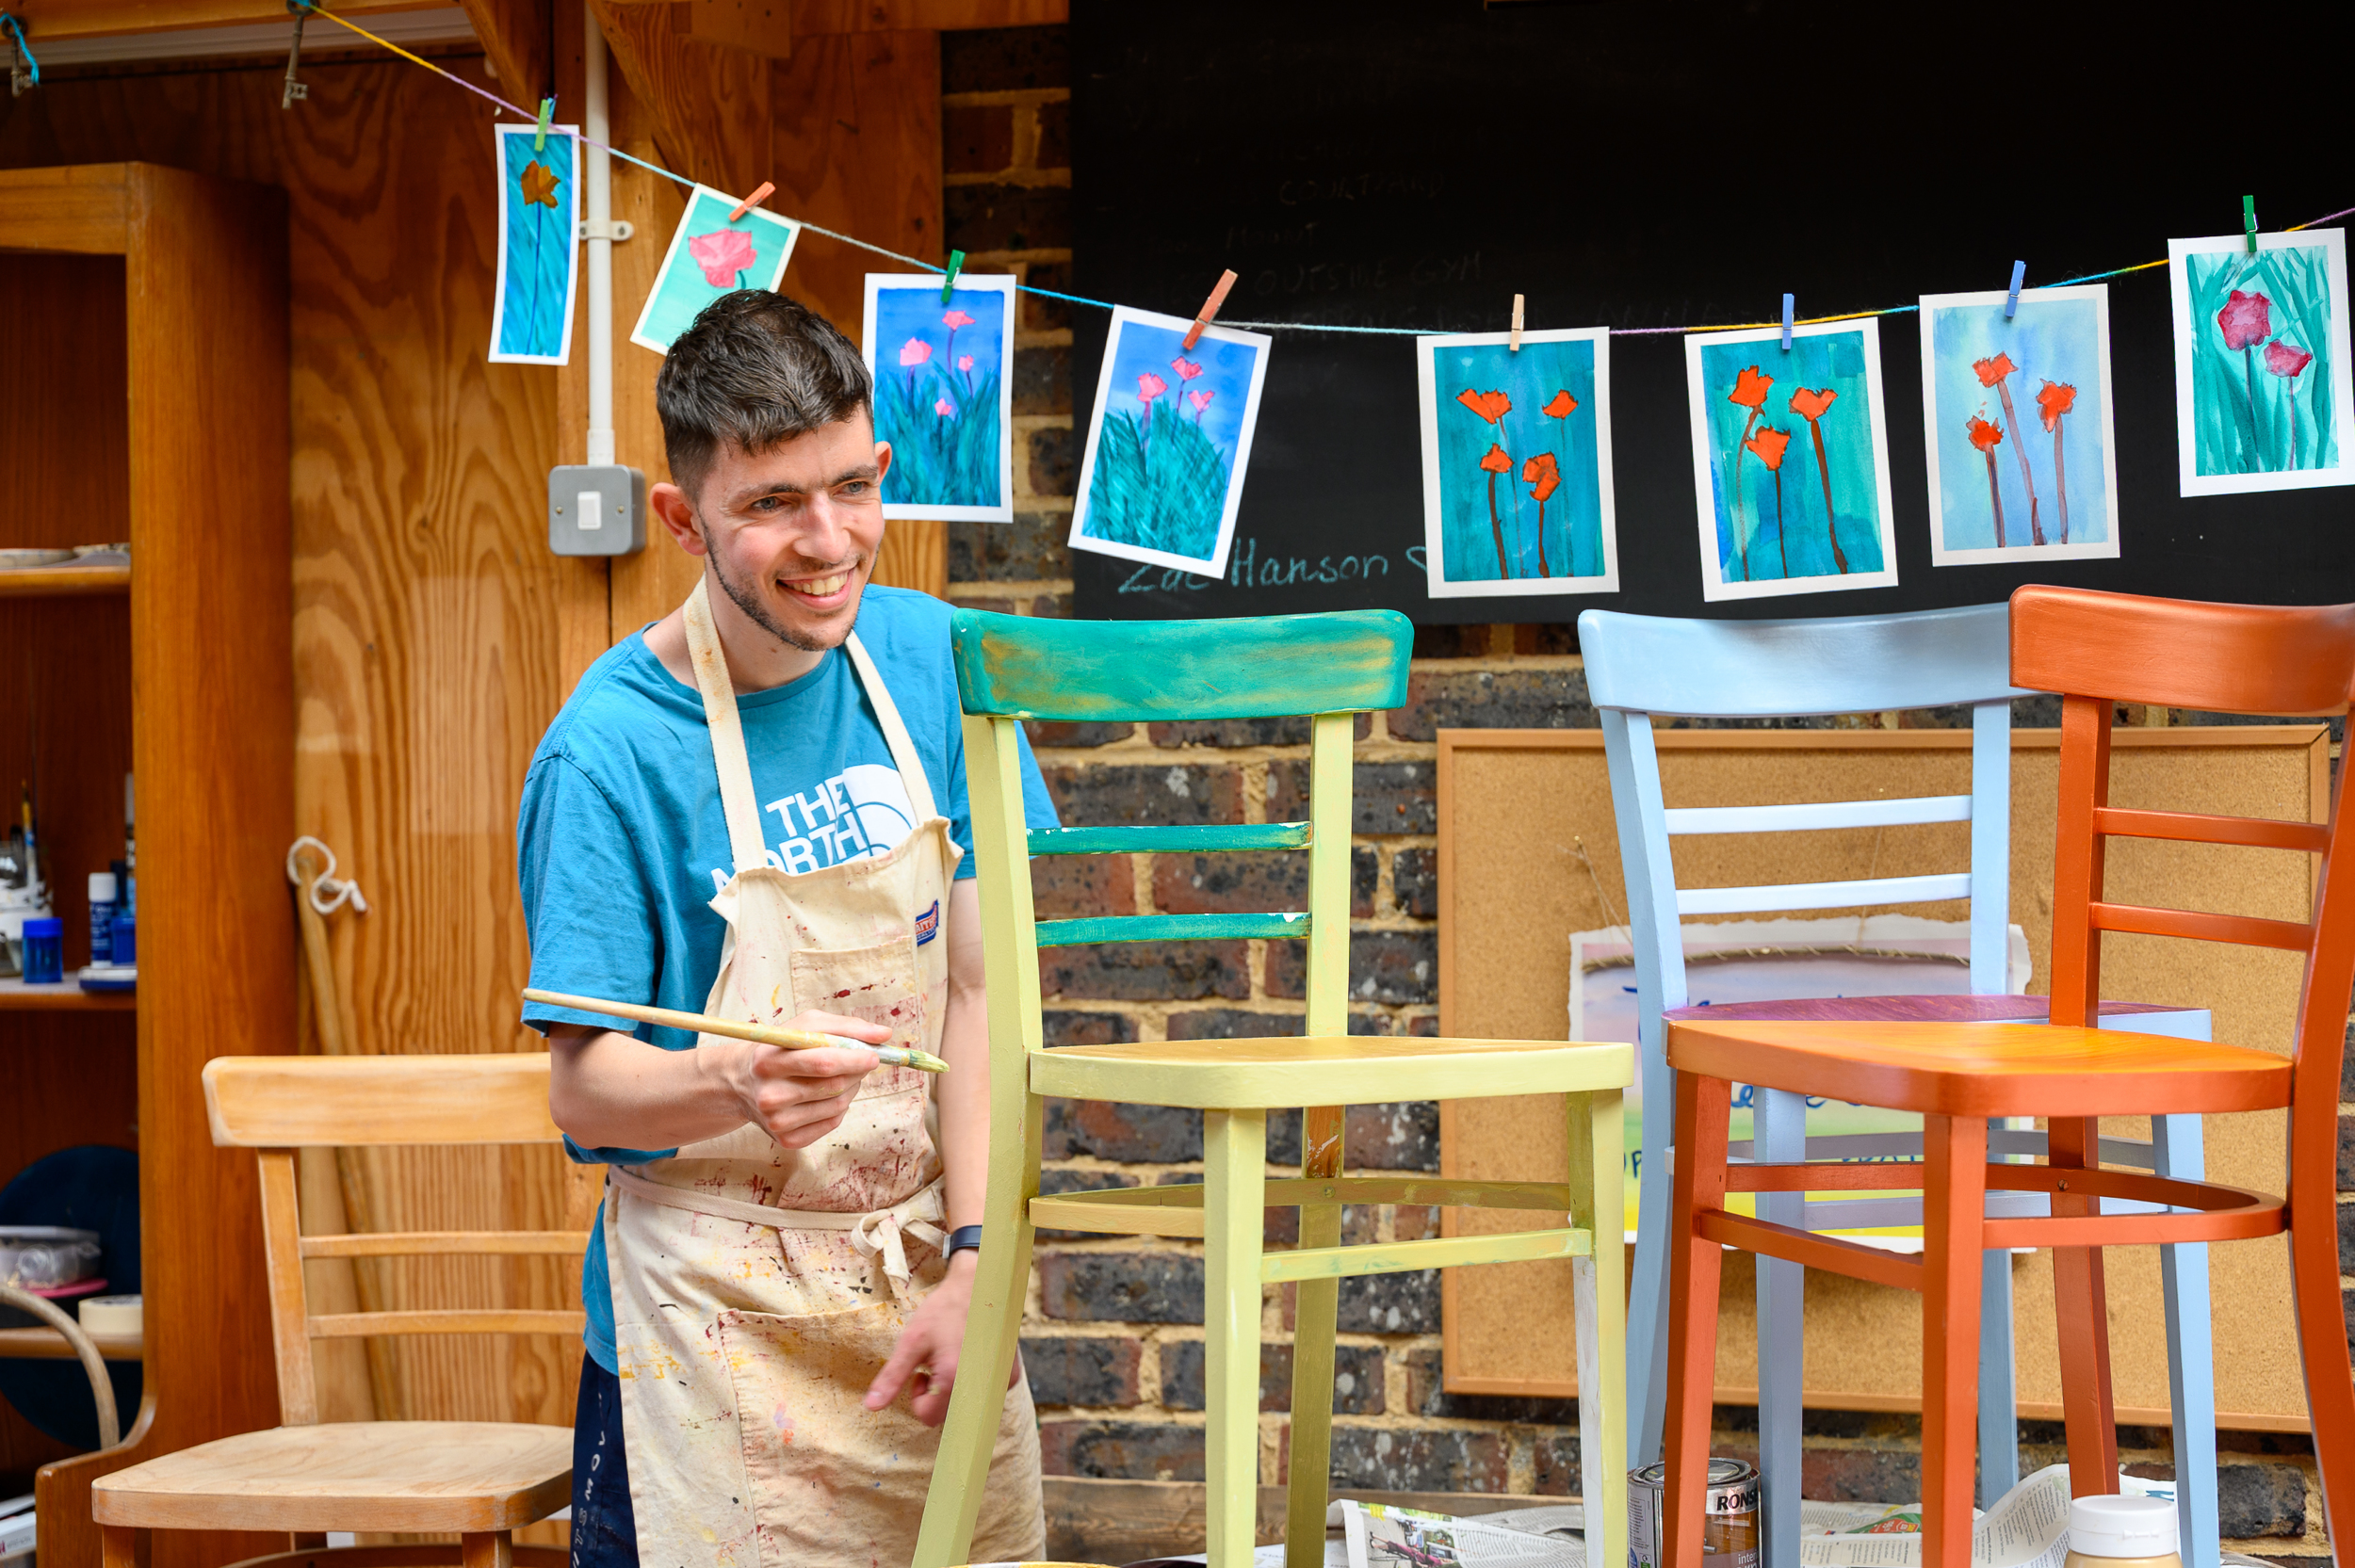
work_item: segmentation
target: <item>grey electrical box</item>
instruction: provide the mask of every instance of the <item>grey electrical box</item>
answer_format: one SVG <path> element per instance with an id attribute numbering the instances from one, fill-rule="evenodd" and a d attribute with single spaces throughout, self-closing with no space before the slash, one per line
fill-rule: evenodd
<path id="1" fill-rule="evenodd" d="M 559 465 L 550 470 L 548 493 L 548 525 L 550 547 L 557 556 L 610 557 L 636 553 L 646 542 L 646 485 L 642 472 L 619 465 Z"/>

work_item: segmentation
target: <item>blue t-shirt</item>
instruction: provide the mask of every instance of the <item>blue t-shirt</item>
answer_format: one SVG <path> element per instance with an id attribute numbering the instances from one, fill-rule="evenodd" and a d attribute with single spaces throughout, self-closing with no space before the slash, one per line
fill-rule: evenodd
<path id="1" fill-rule="evenodd" d="M 526 778 L 518 822 L 519 880 L 532 950 L 533 988 L 700 1012 L 720 967 L 725 925 L 707 904 L 731 875 L 733 861 L 701 694 L 674 677 L 647 648 L 642 630 L 593 664 L 542 740 Z M 771 864 L 798 873 L 886 851 L 914 829 L 914 812 L 880 726 L 845 652 L 835 648 L 811 671 L 783 687 L 737 698 Z M 950 643 L 950 606 L 926 594 L 869 585 L 854 625 L 919 753 L 937 807 L 966 853 L 956 876 L 975 874 L 959 707 Z M 601 1223 L 591 1237 L 582 1277 L 589 1352 L 607 1371 L 616 1370 L 609 1287 Z M 528 1002 L 523 1019 L 538 1027 L 563 1022 L 625 1030 L 668 1050 L 693 1048 L 693 1033 Z M 1022 755 L 1026 809 L 1031 826 L 1054 825 L 1054 810 L 1025 741 Z M 674 1152 L 581 1148 L 566 1140 L 575 1160 L 640 1164 Z"/>

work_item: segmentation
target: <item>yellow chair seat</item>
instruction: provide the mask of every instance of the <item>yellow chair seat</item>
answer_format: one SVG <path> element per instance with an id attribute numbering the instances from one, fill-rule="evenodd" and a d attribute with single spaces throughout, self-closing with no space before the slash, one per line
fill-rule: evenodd
<path id="1" fill-rule="evenodd" d="M 231 1436 L 168 1454 L 99 1479 L 92 1483 L 92 1514 L 100 1525 L 143 1528 L 479 1533 L 521 1528 L 564 1507 L 569 1500 L 574 1433 L 570 1428 L 519 1423 L 373 1421 L 291 1426 Z"/>
<path id="2" fill-rule="evenodd" d="M 1041 1051 L 1031 1058 L 1031 1089 L 1037 1094 L 1198 1108 L 1284 1108 L 1305 1105 L 1353 1104 L 1612 1089 L 1628 1083 L 1633 1071 L 1633 1047 L 1624 1043 L 1329 1036 L 1198 1040 L 1072 1046 Z"/>

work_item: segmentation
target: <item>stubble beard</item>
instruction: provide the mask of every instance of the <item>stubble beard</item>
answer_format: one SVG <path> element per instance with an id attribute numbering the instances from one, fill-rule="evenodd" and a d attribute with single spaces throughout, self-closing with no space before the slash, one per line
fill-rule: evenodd
<path id="1" fill-rule="evenodd" d="M 698 527 L 702 530 L 711 569 L 726 595 L 748 619 L 789 647 L 807 652 L 824 652 L 836 645 L 790 629 L 778 620 L 759 599 L 749 584 L 742 584 L 731 578 L 718 552 L 712 548 L 708 529 L 703 527 L 698 516 Z M 862 558 L 854 554 L 841 569 L 855 572 Z"/>

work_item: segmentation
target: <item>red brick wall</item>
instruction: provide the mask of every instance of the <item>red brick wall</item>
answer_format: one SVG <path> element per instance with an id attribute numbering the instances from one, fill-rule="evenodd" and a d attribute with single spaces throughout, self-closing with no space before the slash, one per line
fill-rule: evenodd
<path id="1" fill-rule="evenodd" d="M 1367 1035 L 1437 1032 L 1435 733 L 1442 726 L 1591 727 L 1596 721 L 1566 626 L 1470 626 L 1421 632 L 1407 705 L 1360 723 L 1356 769 L 1351 1029 Z M 1043 1234 L 1023 1345 L 1049 1473 L 1138 1479 L 1201 1479 L 1202 1269 L 1198 1244 Z M 1575 1403 L 1442 1393 L 1436 1276 L 1406 1275 L 1344 1282 L 1335 1405 L 1335 1481 L 1356 1487 L 1567 1495 L 1577 1490 Z M 1068 69 L 1061 27 L 943 35 L 948 243 L 968 251 L 967 266 L 1067 290 L 1070 279 Z M 1032 742 L 1065 824 L 1292 819 L 1304 811 L 1306 724 L 1247 719 L 1217 724 L 1034 725 Z M 1048 1043 L 1297 1033 L 1303 1026 L 1298 952 L 1291 944 L 1237 941 L 1056 949 L 1042 963 Z M 1072 586 L 1066 537 L 1079 449 L 1066 305 L 1025 296 L 1015 342 L 1016 523 L 951 525 L 950 596 L 960 604 L 1016 614 L 1069 615 Z M 1140 855 L 1039 862 L 1034 886 L 1041 916 L 1298 908 L 1306 890 L 1300 856 Z M 1199 1115 L 1158 1107 L 1054 1103 L 1044 1136 L 1048 1192 L 1200 1179 Z M 2275 1554 L 2321 1552 L 2320 1504 L 2303 1441 L 2227 1436 L 2227 1533 Z M 1920 1496 L 1917 1419 L 1824 1411 L 1808 1421 L 1806 1490 L 1811 1496 L 1911 1502 Z M 1437 1114 L 1428 1104 L 1352 1107 L 1346 1158 L 1353 1169 L 1436 1169 Z M 1262 1480 L 1278 1480 L 1291 1380 L 1288 1301 L 1271 1290 L 1263 1317 Z M 1434 1223 L 1427 1210 L 1352 1211 L 1350 1239 L 1421 1236 Z M 2138 1472 L 2169 1474 L 2167 1432 L 2120 1433 Z M 1721 1452 L 1754 1447 L 1755 1411 L 1722 1410 Z M 2030 1466 L 2060 1460 L 2057 1425 L 2023 1423 Z M 1271 1120 L 1271 1159 L 1297 1164 L 1297 1116 Z M 2355 1190 L 2355 1117 L 2342 1146 L 2341 1185 Z M 1288 1214 L 1271 1217 L 1270 1241 L 1290 1241 Z"/>

